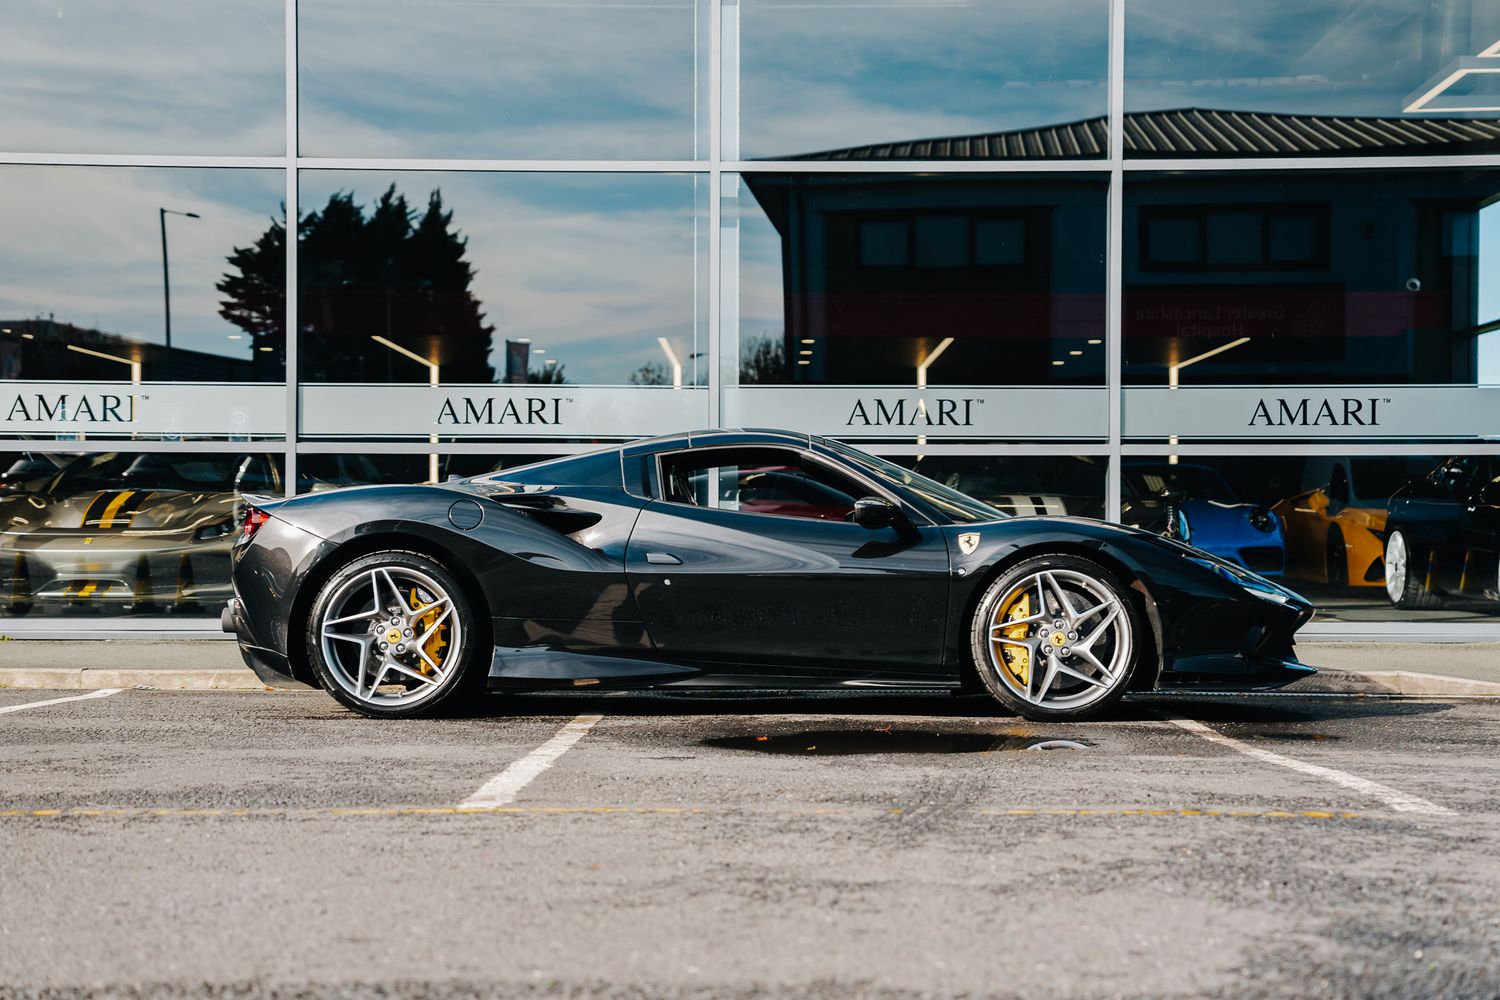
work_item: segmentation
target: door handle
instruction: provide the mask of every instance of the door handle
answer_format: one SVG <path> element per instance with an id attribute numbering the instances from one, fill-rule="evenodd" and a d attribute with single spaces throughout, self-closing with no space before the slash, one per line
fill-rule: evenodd
<path id="1" fill-rule="evenodd" d="M 663 565 L 681 565 L 682 561 L 677 557 L 669 553 L 659 552 L 646 552 L 646 560 L 648 564 Z"/>

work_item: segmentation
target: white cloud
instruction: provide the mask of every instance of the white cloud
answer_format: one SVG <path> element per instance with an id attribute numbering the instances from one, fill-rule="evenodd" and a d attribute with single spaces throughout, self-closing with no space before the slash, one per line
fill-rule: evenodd
<path id="1" fill-rule="evenodd" d="M 6 13 L 0 41 L 0 145 L 11 151 L 177 154 L 278 155 L 284 152 L 284 55 L 283 8 L 279 0 L 200 0 L 163 4 L 148 0 L 53 0 Z"/>

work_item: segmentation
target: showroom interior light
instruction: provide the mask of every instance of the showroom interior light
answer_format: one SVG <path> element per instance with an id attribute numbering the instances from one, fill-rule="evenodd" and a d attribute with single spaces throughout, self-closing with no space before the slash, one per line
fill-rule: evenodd
<path id="1" fill-rule="evenodd" d="M 1473 75 L 1489 75 L 1500 74 L 1500 39 L 1474 57 L 1461 57 L 1450 62 L 1447 67 L 1424 83 L 1407 97 L 1403 110 L 1406 114 L 1443 112 L 1452 113 L 1500 112 L 1500 98 L 1493 96 L 1442 96 L 1463 78 Z"/>
<path id="2" fill-rule="evenodd" d="M 131 383 L 138 385 L 142 383 L 142 367 L 140 361 L 70 344 L 66 347 L 71 351 L 123 364 L 128 365 L 131 371 Z"/>
<path id="3" fill-rule="evenodd" d="M 380 335 L 372 335 L 371 339 L 397 353 L 427 367 L 429 375 L 429 387 L 437 388 L 440 384 L 440 365 L 436 362 L 426 358 Z M 439 456 L 435 452 L 428 455 L 429 481 L 434 483 L 438 481 Z M 438 443 L 438 434 L 429 434 L 429 442 L 434 444 Z"/>

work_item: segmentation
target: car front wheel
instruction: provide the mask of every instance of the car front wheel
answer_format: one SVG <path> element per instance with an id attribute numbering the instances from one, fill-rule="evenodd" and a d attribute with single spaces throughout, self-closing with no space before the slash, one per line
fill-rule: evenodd
<path id="1" fill-rule="evenodd" d="M 1413 552 L 1403 532 L 1398 529 L 1391 531 L 1386 541 L 1384 558 L 1386 591 L 1393 605 L 1402 609 L 1428 609 L 1441 607 L 1442 598 L 1427 589 L 1421 574 L 1413 564 Z"/>
<path id="2" fill-rule="evenodd" d="M 1033 720 L 1071 720 L 1099 716 L 1126 691 L 1137 662 L 1139 617 L 1122 582 L 1102 565 L 1078 556 L 1061 555 L 1030 558 L 1003 572 L 981 596 L 971 627 L 972 655 L 981 680 L 996 699 L 1016 713 Z"/>
<path id="3" fill-rule="evenodd" d="M 368 554 L 340 568 L 321 588 L 313 604 L 306 636 L 308 657 L 322 686 L 344 705 L 371 717 L 396 718 L 431 714 L 456 705 L 481 688 L 486 678 L 487 659 L 476 655 L 474 622 L 468 599 L 455 577 L 437 561 L 416 552 L 392 550 Z"/>

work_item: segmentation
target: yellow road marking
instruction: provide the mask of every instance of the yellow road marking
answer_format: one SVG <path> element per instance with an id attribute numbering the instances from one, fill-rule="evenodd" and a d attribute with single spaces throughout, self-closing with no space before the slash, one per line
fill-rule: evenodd
<path id="1" fill-rule="evenodd" d="M 853 812 L 843 807 L 811 806 L 770 809 L 717 806 L 631 806 L 627 805 L 533 806 L 502 805 L 481 807 L 431 806 L 275 808 L 114 807 L 42 808 L 0 808 L 0 818 L 309 818 L 326 817 L 345 818 L 498 815 L 531 816 L 641 816 L 789 814 L 812 815 L 838 815 Z M 1226 818 L 1345 820 L 1361 818 L 1361 813 L 1351 811 L 1220 808 L 1093 807 L 996 807 L 974 809 L 974 815 L 992 817 L 1167 818 Z M 904 816 L 902 807 L 890 807 L 883 816 Z"/>

